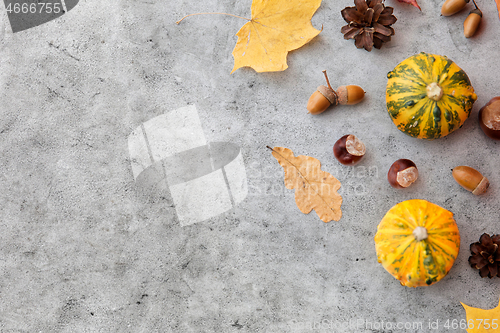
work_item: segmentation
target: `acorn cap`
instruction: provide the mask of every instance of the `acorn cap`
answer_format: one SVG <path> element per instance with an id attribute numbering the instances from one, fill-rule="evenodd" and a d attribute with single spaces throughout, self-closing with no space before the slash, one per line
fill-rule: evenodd
<path id="1" fill-rule="evenodd" d="M 336 92 L 331 89 L 325 86 L 322 85 L 317 88 L 317 90 L 332 104 L 338 105 L 338 98 Z"/>
<path id="2" fill-rule="evenodd" d="M 342 105 L 346 105 L 348 101 L 348 95 L 347 86 L 341 86 L 337 88 L 337 92 L 339 103 Z"/>
<path id="3" fill-rule="evenodd" d="M 486 192 L 486 191 L 489 187 L 490 184 L 487 178 L 485 177 L 483 177 L 479 184 L 477 186 L 472 192 L 474 195 L 480 195 Z"/>
<path id="4" fill-rule="evenodd" d="M 482 16 L 482 12 L 477 8 L 472 10 L 471 10 L 469 14 L 469 15 L 472 14 L 476 14 L 480 16 L 481 18 Z"/>

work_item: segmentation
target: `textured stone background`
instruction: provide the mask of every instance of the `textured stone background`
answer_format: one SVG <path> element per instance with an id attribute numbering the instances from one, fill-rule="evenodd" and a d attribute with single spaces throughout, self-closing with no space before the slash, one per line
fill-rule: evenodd
<path id="1" fill-rule="evenodd" d="M 283 72 L 258 74 L 251 69 L 241 69 L 230 75 L 235 34 L 245 21 L 225 16 L 195 16 L 176 26 L 175 21 L 192 12 L 226 12 L 249 17 L 251 1 L 154 1 L 109 1 L 81 0 L 77 7 L 55 21 L 13 35 L 3 5 L 0 24 L 0 332 L 390 332 L 386 329 L 365 329 L 364 322 L 424 323 L 417 332 L 430 332 L 427 322 L 439 320 L 440 332 L 455 332 L 443 328 L 444 321 L 466 319 L 461 303 L 489 309 L 499 304 L 500 280 L 481 279 L 467 263 L 469 243 L 476 241 L 483 232 L 500 233 L 499 188 L 499 143 L 484 137 L 476 121 L 478 109 L 494 96 L 500 95 L 498 62 L 500 21 L 493 1 L 478 1 L 485 17 L 478 35 L 472 39 L 464 39 L 461 26 L 469 10 L 448 18 L 438 16 L 442 0 L 419 0 L 421 10 L 390 0 L 386 4 L 395 7 L 396 35 L 383 49 L 367 52 L 342 39 L 340 10 L 353 1 L 325 1 L 312 19 L 314 27 L 325 29 L 314 41 L 288 55 L 289 69 Z M 144 121 L 191 103 L 197 106 L 207 141 L 233 142 L 242 148 L 250 188 L 247 198 L 234 209 L 206 221 L 181 228 L 170 197 L 136 191 L 127 145 L 127 136 Z M 458 131 L 445 138 L 431 142 L 414 139 L 396 130 L 385 110 L 386 73 L 405 58 L 421 51 L 446 55 L 467 72 L 479 97 L 470 120 Z M 404 288 L 376 262 L 373 238 L 378 223 L 388 209 L 401 200 L 423 197 L 454 212 L 462 237 L 461 252 L 449 275 L 433 287 L 414 289 Z M 342 181 L 343 217 L 339 222 L 322 223 L 314 212 L 304 216 L 295 205 L 293 192 L 284 188 L 282 170 L 265 145 L 290 147 L 294 152 L 319 158 L 324 168 Z M 368 92 L 362 104 L 334 109 L 319 116 L 307 115 L 305 105 L 309 96 L 323 80 L 322 69 L 327 69 L 333 85 L 358 84 Z M 367 145 L 368 155 L 355 167 L 340 166 L 330 150 L 337 139 L 347 133 L 357 134 Z M 463 164 L 477 168 L 489 177 L 492 185 L 487 195 L 476 197 L 458 187 L 449 170 Z M 419 167 L 421 179 L 406 191 L 396 191 L 387 184 L 386 173 L 393 160 L 410 157 Z M 335 329 L 312 327 L 320 322 L 335 324 L 355 321 L 363 324 L 355 330 L 343 326 Z M 395 329 L 391 332 L 416 332 L 411 329 Z"/>

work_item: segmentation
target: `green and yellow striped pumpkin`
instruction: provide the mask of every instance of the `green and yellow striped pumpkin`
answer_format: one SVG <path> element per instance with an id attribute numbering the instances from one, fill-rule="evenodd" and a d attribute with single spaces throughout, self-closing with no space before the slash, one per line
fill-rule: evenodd
<path id="1" fill-rule="evenodd" d="M 443 56 L 424 53 L 421 53 L 410 57 L 400 63 L 388 75 L 388 82 L 386 92 L 386 99 L 388 112 L 397 128 L 410 136 L 425 139 L 434 139 L 443 137 L 461 127 L 470 114 L 473 104 L 477 97 L 466 73 L 452 61 Z"/>
<path id="2" fill-rule="evenodd" d="M 390 209 L 383 218 L 378 227 L 375 237 L 376 250 L 378 260 L 389 273 L 399 280 L 402 285 L 409 287 L 428 286 L 442 279 L 449 271 L 458 255 L 460 244 L 460 237 L 458 228 L 453 217 L 453 213 L 439 206 L 425 200 L 415 199 L 401 202 Z"/>

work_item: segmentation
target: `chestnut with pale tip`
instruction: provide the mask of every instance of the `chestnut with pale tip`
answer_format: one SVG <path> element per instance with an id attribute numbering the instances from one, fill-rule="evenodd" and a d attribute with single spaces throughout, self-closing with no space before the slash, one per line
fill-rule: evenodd
<path id="1" fill-rule="evenodd" d="M 484 133 L 489 137 L 496 140 L 500 140 L 500 96 L 493 98 L 485 105 L 481 108 L 478 115 L 479 121 L 480 126 Z"/>
<path id="2" fill-rule="evenodd" d="M 360 161 L 366 152 L 366 148 L 363 142 L 354 135 L 349 134 L 342 137 L 334 144 L 333 151 L 334 155 L 338 161 L 342 164 L 347 165 L 353 165 Z"/>
<path id="3" fill-rule="evenodd" d="M 351 105 L 359 103 L 364 97 L 365 92 L 361 87 L 354 85 L 341 86 L 335 91 L 331 86 L 325 69 L 323 71 L 327 84 L 327 86 L 320 85 L 315 92 L 310 97 L 307 104 L 308 113 L 315 115 L 315 114 L 319 114 L 327 110 L 332 105 Z"/>
<path id="4" fill-rule="evenodd" d="M 399 159 L 392 164 L 388 172 L 388 180 L 391 186 L 395 188 L 407 188 L 417 180 L 419 175 L 418 170 L 414 162 L 408 159 Z"/>
<path id="5" fill-rule="evenodd" d="M 457 183 L 467 190 L 471 192 L 475 195 L 480 195 L 486 192 L 489 186 L 489 182 L 487 178 L 483 176 L 480 172 L 473 168 L 468 166 L 456 166 L 452 171 L 453 177 Z"/>

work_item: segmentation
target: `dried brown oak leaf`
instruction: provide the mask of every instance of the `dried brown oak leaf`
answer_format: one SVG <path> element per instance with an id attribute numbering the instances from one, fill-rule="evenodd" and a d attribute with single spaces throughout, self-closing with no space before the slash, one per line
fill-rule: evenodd
<path id="1" fill-rule="evenodd" d="M 321 165 L 320 161 L 312 157 L 301 155 L 296 157 L 291 149 L 280 147 L 268 148 L 272 150 L 272 154 L 283 168 L 285 173 L 284 182 L 287 189 L 295 189 L 295 199 L 297 206 L 303 214 L 308 214 L 314 209 L 319 217 L 324 222 L 329 222 L 332 220 L 339 221 L 342 215 L 341 207 L 342 201 L 342 197 L 337 192 L 341 186 L 341 182 L 327 172 L 321 170 Z"/>

